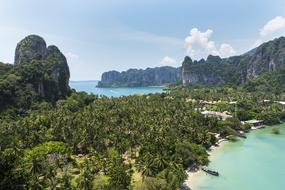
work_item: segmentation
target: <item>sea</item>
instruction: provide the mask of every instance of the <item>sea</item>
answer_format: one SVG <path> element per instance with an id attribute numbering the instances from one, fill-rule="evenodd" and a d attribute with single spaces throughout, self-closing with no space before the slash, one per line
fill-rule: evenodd
<path id="1" fill-rule="evenodd" d="M 195 178 L 195 184 L 191 190 L 285 190 L 285 124 L 274 126 L 280 129 L 280 134 L 278 135 L 272 133 L 272 127 L 252 131 L 248 133 L 246 139 L 240 139 L 236 142 L 228 142 L 221 145 L 221 148 L 217 148 L 210 157 L 210 162 L 209 167 L 218 171 L 220 175 L 219 178 L 201 171 L 199 176 Z"/>
<path id="2" fill-rule="evenodd" d="M 102 95 L 110 97 L 116 97 L 132 95 L 139 94 L 161 93 L 162 93 L 164 88 L 163 86 L 145 87 L 133 87 L 127 88 L 129 87 L 119 88 L 97 88 L 98 81 L 70 81 L 70 83 L 69 83 L 71 87 L 72 88 L 79 92 L 80 91 L 86 92 L 90 94 L 93 93 L 93 94 Z"/>

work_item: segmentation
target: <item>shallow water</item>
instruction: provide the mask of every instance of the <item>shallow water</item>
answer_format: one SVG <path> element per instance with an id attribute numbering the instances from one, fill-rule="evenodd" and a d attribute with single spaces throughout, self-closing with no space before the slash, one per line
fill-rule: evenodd
<path id="1" fill-rule="evenodd" d="M 144 94 L 155 93 L 159 93 L 163 92 L 163 88 L 165 87 L 145 87 L 125 88 L 97 88 L 96 86 L 98 82 L 99 81 L 70 81 L 70 86 L 78 91 L 84 91 L 84 92 L 96 94 L 100 95 L 104 95 L 109 97 L 113 96 L 114 97 L 125 96 L 137 94 Z"/>
<path id="2" fill-rule="evenodd" d="M 247 135 L 247 139 L 242 139 L 237 142 L 232 142 L 226 143 L 220 148 L 215 151 L 210 157 L 210 163 L 209 167 L 218 170 L 220 174 L 219 178 L 212 176 L 203 172 L 199 178 L 195 182 L 195 186 L 191 188 L 194 190 L 267 190 L 285 190 L 285 124 L 277 126 L 280 128 L 281 135 L 276 135 L 272 133 L 272 127 L 264 129 L 252 131 Z"/>

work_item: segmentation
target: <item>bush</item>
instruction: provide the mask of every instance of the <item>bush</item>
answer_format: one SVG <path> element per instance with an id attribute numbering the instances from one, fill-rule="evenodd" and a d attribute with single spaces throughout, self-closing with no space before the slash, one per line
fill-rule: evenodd
<path id="1" fill-rule="evenodd" d="M 57 154 L 68 155 L 71 153 L 69 148 L 68 145 L 62 142 L 58 142 L 52 141 L 51 142 L 47 142 L 39 145 L 29 150 L 25 151 L 24 158 L 24 160 L 29 161 L 34 159 L 43 159 L 49 154 Z"/>
<path id="2" fill-rule="evenodd" d="M 208 163 L 208 156 L 205 148 L 199 145 L 191 143 L 185 142 L 184 142 L 176 145 L 176 153 L 178 157 L 182 159 L 184 168 L 186 168 L 193 164 L 194 163 L 196 163 L 200 165 L 204 165 Z"/>
<path id="3" fill-rule="evenodd" d="M 280 119 L 278 113 L 272 112 L 265 112 L 258 115 L 258 117 L 259 119 L 264 120 L 264 124 L 267 125 L 273 125 L 278 124 L 280 123 Z"/>

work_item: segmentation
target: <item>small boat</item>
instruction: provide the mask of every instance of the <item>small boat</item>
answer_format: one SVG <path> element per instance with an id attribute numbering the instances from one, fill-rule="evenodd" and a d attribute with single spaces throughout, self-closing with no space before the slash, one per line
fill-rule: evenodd
<path id="1" fill-rule="evenodd" d="M 239 133 L 238 136 L 238 137 L 243 138 L 247 139 L 245 138 L 247 138 L 245 134 L 243 134 Z"/>
<path id="2" fill-rule="evenodd" d="M 219 176 L 219 175 L 218 171 L 211 169 L 205 166 L 204 167 L 203 165 L 202 170 L 212 175 Z"/>

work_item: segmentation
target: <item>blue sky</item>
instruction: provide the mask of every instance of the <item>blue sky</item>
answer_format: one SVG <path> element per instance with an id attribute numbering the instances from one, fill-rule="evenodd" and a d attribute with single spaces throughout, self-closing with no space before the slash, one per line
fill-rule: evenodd
<path id="1" fill-rule="evenodd" d="M 71 80 L 83 80 L 100 79 L 102 72 L 110 70 L 125 70 L 131 68 L 145 68 L 165 65 L 180 66 L 185 55 L 189 55 L 194 59 L 206 58 L 208 54 L 215 54 L 224 57 L 232 55 L 241 54 L 263 42 L 285 34 L 285 0 L 270 1 L 256 0 L 247 1 L 211 0 L 90 0 L 51 0 L 47 1 L 41 0 L 0 0 L 0 61 L 13 63 L 14 53 L 17 42 L 27 35 L 32 34 L 37 34 L 45 38 L 48 45 L 56 44 L 66 56 L 68 60 L 71 72 Z"/>

